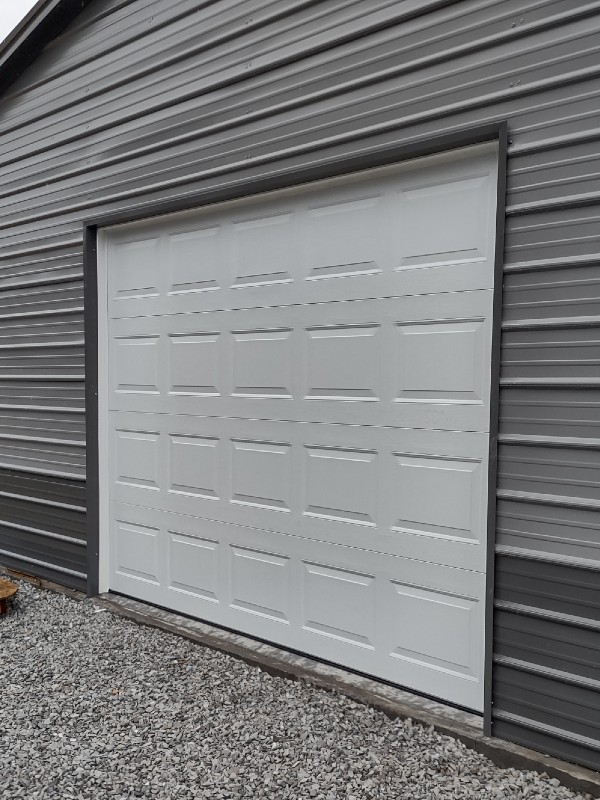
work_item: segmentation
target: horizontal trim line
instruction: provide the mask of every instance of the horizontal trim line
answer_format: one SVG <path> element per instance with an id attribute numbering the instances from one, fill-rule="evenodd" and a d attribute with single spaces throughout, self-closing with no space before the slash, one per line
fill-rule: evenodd
<path id="1" fill-rule="evenodd" d="M 64 349 L 83 346 L 85 344 L 84 339 L 80 339 L 64 342 L 46 342 L 26 343 L 16 342 L 10 345 L 4 344 L 0 344 L 0 350 L 7 350 L 11 351 L 28 349 L 26 350 L 42 349 L 57 348 Z"/>
<path id="2" fill-rule="evenodd" d="M 600 192 L 590 192 L 577 195 L 573 195 L 562 197 L 511 205 L 506 205 L 506 216 L 517 216 L 544 211 L 560 210 L 569 208 L 586 207 L 592 205 L 596 205 L 600 203 Z"/>
<path id="3" fill-rule="evenodd" d="M 511 713 L 498 710 L 493 710 L 493 718 L 513 724 L 517 726 L 541 733 L 553 738 L 557 738 L 565 741 L 597 751 L 600 751 L 600 742 L 584 736 L 566 731 L 562 729 L 525 718 Z"/>
<path id="4" fill-rule="evenodd" d="M 600 450 L 600 438 L 559 437 L 555 436 L 529 436 L 518 434 L 499 434 L 498 439 L 499 443 L 506 444 L 515 444 L 548 447 L 586 449 Z"/>
<path id="5" fill-rule="evenodd" d="M 502 323 L 502 330 L 528 330 L 554 328 L 558 329 L 569 328 L 600 327 L 600 315 L 588 316 L 556 318 L 513 320 L 506 321 Z"/>
<path id="6" fill-rule="evenodd" d="M 596 142 L 600 137 L 600 128 L 594 128 L 578 133 L 571 133 L 564 135 L 553 137 L 548 137 L 547 139 L 513 145 L 510 148 L 509 156 L 518 156 L 538 152 L 542 152 L 581 143 Z"/>
<path id="7" fill-rule="evenodd" d="M 512 264 L 504 264 L 503 272 L 508 273 L 531 272 L 581 266 L 593 266 L 597 267 L 600 262 L 600 253 L 587 256 L 574 256 L 570 258 L 550 259 L 542 259 L 520 262 L 516 262 Z M 596 136 L 600 137 L 600 128 Z"/>
<path id="8" fill-rule="evenodd" d="M 31 564 L 51 570 L 70 575 L 79 578 L 83 580 L 87 580 L 87 575 L 83 573 L 67 568 L 36 559 L 16 553 L 8 552 L 10 551 L 0 550 L 0 556 L 4 556 Z"/>
<path id="9" fill-rule="evenodd" d="M 600 621 L 575 616 L 560 612 L 551 611 L 537 608 L 514 602 L 508 601 L 495 600 L 494 605 L 495 609 L 518 615 L 566 625 L 570 627 L 575 627 L 600 632 Z"/>
<path id="10" fill-rule="evenodd" d="M 0 373 L 0 384 L 4 381 L 32 381 L 63 382 L 84 382 L 86 376 L 82 375 L 75 375 L 35 374 L 24 373 L 20 375 L 6 375 Z"/>
<path id="11" fill-rule="evenodd" d="M 5 276 L 0 273 L 0 286 L 6 283 L 5 287 L 8 292 L 17 289 L 25 289 L 29 287 L 45 286 L 76 282 L 82 282 L 83 276 L 81 271 L 76 273 L 64 275 L 58 275 L 51 277 L 42 277 L 36 278 L 30 281 L 12 280 L 13 276 Z M 41 273 L 46 276 L 51 275 L 53 271 L 58 271 L 65 268 L 59 265 Z M 20 274 L 40 274 L 39 269 L 34 272 Z"/>
<path id="12" fill-rule="evenodd" d="M 86 513 L 86 508 L 83 506 L 74 505 L 42 498 L 34 497 L 27 495 L 23 495 L 2 491 L 0 491 L 0 497 L 4 497 L 10 499 L 19 500 L 38 505 L 58 508 L 79 513 Z"/>
<path id="13" fill-rule="evenodd" d="M 85 474 L 64 472 L 40 468 L 26 467 L 12 463 L 0 463 L 0 469 L 9 470 L 14 472 L 18 472 L 30 474 L 35 474 L 53 477 L 63 478 L 81 482 L 85 482 L 86 478 Z"/>
<path id="14" fill-rule="evenodd" d="M 594 692 L 600 692 L 600 680 L 593 679 L 565 672 L 565 671 L 524 661 L 507 656 L 495 655 L 493 659 L 494 663 L 505 667 L 529 674 L 587 689 Z"/>
<path id="15" fill-rule="evenodd" d="M 69 308 L 53 309 L 5 314 L 0 314 L 0 322 L 9 319 L 15 319 L 51 316 L 76 314 L 84 312 L 84 306 L 78 306 Z"/>
<path id="16" fill-rule="evenodd" d="M 0 404 L 0 410 L 21 411 L 28 411 L 53 412 L 71 414 L 85 414 L 85 407 L 68 407 L 58 406 L 36 405 L 14 404 Z"/>
<path id="17" fill-rule="evenodd" d="M 77 448 L 85 448 L 85 440 L 77 440 L 50 438 L 43 436 L 31 436 L 19 434 L 14 435 L 9 433 L 0 433 L 0 439 L 15 441 L 30 442 L 36 443 L 42 446 L 50 444 L 69 446 Z"/>
<path id="18" fill-rule="evenodd" d="M 54 540 L 63 541 L 76 546 L 86 546 L 86 540 L 68 536 L 23 525 L 16 523 L 9 522 L 0 518 L 0 527 L 4 526 L 11 529 L 18 530 L 40 536 L 44 538 L 49 538 Z"/>
<path id="19" fill-rule="evenodd" d="M 498 499 L 512 500 L 518 502 L 566 507 L 578 508 L 586 510 L 600 510 L 600 500 L 555 495 L 503 489 L 498 489 L 496 493 Z"/>
<path id="20" fill-rule="evenodd" d="M 0 249 L 0 262 L 17 259 L 23 256 L 27 256 L 45 252 L 49 250 L 55 250 L 65 248 L 76 247 L 80 248 L 77 254 L 81 254 L 82 238 L 80 237 L 75 239 L 65 240 L 54 242 L 50 242 L 44 245 L 22 249 L 4 255 Z M 15 263 L 13 266 L 17 269 L 20 265 Z"/>
<path id="21" fill-rule="evenodd" d="M 496 545 L 495 552 L 497 556 L 501 556 L 531 561 L 561 565 L 590 570 L 596 572 L 600 572 L 600 560 L 596 561 L 589 559 L 579 558 L 574 556 L 562 555 L 512 546 L 504 545 Z"/>
<path id="22" fill-rule="evenodd" d="M 600 378 L 524 378 L 502 378 L 500 381 L 500 386 L 505 387 L 552 387 L 595 388 L 600 387 Z"/>

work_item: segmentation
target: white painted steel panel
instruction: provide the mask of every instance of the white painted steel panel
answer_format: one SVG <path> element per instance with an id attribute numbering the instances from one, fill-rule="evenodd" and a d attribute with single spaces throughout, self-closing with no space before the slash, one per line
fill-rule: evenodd
<path id="1" fill-rule="evenodd" d="M 487 431 L 489 424 L 489 346 L 491 334 L 492 290 L 481 290 L 412 296 L 231 311 L 150 316 L 111 320 L 110 367 L 110 409 L 159 413 L 254 418 L 452 430 Z"/>
<path id="2" fill-rule="evenodd" d="M 294 535 L 120 503 L 111 502 L 111 588 L 116 591 L 338 663 L 464 706 L 477 706 L 483 666 L 483 603 L 486 576 L 480 571 L 449 568 L 436 564 L 318 540 L 309 542 Z M 129 562 L 120 563 L 120 536 L 131 527 L 141 532 L 142 549 L 136 572 Z"/>
<path id="3" fill-rule="evenodd" d="M 311 424 L 272 420 L 259 420 L 129 412 L 110 412 L 111 498 L 127 505 L 148 507 L 301 536 L 307 541 L 320 540 L 484 572 L 485 562 L 486 492 L 488 445 L 486 433 L 347 425 Z M 131 465 L 138 461 L 137 476 Z"/>
<path id="4" fill-rule="evenodd" d="M 107 459 L 110 531 L 107 547 L 111 589 L 212 621 L 477 710 L 482 708 L 482 685 L 496 156 L 494 148 L 482 147 L 109 230 L 105 233 L 108 313 Z"/>

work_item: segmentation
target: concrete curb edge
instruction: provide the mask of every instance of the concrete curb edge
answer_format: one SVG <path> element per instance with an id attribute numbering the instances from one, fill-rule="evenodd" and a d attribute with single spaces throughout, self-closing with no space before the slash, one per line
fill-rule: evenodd
<path id="1" fill-rule="evenodd" d="M 93 599 L 96 604 L 112 612 L 141 624 L 179 635 L 203 645 L 232 655 L 277 676 L 302 680 L 324 689 L 337 692 L 382 711 L 392 718 L 411 719 L 420 724 L 434 727 L 439 733 L 451 736 L 488 758 L 500 768 L 513 768 L 547 774 L 572 790 L 600 799 L 600 773 L 507 741 L 485 736 L 482 731 L 481 722 L 476 716 L 383 684 L 379 682 L 251 638 L 137 601 L 108 593 Z"/>

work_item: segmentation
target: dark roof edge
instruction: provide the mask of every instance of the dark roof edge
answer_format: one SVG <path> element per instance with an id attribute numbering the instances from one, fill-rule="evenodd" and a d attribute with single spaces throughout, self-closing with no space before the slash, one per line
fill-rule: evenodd
<path id="1" fill-rule="evenodd" d="M 34 61 L 46 44 L 61 33 L 64 29 L 91 0 L 38 0 L 31 10 L 0 44 L 0 98 L 25 69 Z"/>

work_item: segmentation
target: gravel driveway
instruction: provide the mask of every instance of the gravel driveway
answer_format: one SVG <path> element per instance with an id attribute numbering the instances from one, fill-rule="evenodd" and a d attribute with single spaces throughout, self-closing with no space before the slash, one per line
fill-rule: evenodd
<path id="1" fill-rule="evenodd" d="M 82 602 L 23 584 L 15 611 L 0 620 L 0 797 L 36 799 L 173 798 L 290 798 L 408 800 L 464 798 L 539 798 L 545 800 L 580 800 L 584 798 L 535 773 L 500 769 L 456 741 L 409 722 L 397 721 L 347 698 L 299 682 L 273 677 L 232 657 L 217 653 L 178 637 L 116 617 L 87 600 Z"/>

